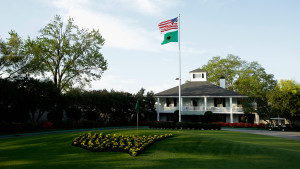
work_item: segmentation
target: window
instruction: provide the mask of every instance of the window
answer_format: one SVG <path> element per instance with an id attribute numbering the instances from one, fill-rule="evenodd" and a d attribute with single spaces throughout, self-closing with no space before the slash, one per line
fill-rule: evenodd
<path id="1" fill-rule="evenodd" d="M 170 106 L 170 102 L 169 98 L 166 98 L 166 107 L 169 107 Z"/>
<path id="2" fill-rule="evenodd" d="M 174 98 L 174 107 L 177 107 L 177 98 Z"/>
<path id="3" fill-rule="evenodd" d="M 204 78 L 204 74 L 202 74 L 202 78 Z"/>
<path id="4" fill-rule="evenodd" d="M 192 101 L 193 107 L 197 107 L 198 105 L 198 104 L 197 100 L 193 99 Z"/>
<path id="5" fill-rule="evenodd" d="M 193 78 L 199 78 L 203 77 L 203 74 L 193 74 Z"/>
<path id="6" fill-rule="evenodd" d="M 238 107 L 242 107 L 242 101 L 244 101 L 240 98 L 238 98 L 237 101 L 237 105 Z"/>
<path id="7" fill-rule="evenodd" d="M 226 105 L 225 98 L 214 98 L 214 107 L 226 107 Z"/>

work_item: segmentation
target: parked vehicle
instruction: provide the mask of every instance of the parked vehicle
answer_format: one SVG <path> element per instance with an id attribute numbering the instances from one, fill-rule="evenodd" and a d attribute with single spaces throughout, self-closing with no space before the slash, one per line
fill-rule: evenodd
<path id="1" fill-rule="evenodd" d="M 286 119 L 285 118 L 281 118 L 277 117 L 279 118 L 270 118 L 272 119 L 270 120 L 274 122 L 272 123 L 268 126 L 268 130 L 281 131 L 286 131 L 286 127 L 285 122 Z"/>

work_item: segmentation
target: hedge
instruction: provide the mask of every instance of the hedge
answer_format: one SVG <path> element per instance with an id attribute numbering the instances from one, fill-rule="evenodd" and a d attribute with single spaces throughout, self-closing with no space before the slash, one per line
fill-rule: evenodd
<path id="1" fill-rule="evenodd" d="M 266 128 L 266 124 L 260 123 L 259 125 L 255 124 L 247 123 L 239 122 L 241 123 L 232 123 L 222 122 L 218 122 L 215 124 L 219 124 L 223 127 L 227 127 L 242 128 Z"/>
<path id="2" fill-rule="evenodd" d="M 155 122 L 151 122 L 147 125 L 149 125 L 149 128 L 156 129 L 185 129 L 206 130 L 220 130 L 221 128 L 221 124 L 213 123 L 204 123 L 186 122 L 161 122 L 157 121 Z"/>

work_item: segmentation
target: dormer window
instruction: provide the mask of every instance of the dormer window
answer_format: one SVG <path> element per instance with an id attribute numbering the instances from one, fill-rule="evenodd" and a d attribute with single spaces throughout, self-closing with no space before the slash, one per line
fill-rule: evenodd
<path id="1" fill-rule="evenodd" d="M 193 74 L 193 78 L 201 78 L 202 77 L 203 79 L 203 73 L 201 77 L 201 74 Z"/>
<path id="2" fill-rule="evenodd" d="M 189 72 L 190 74 L 190 80 L 193 81 L 207 81 L 207 74 L 206 76 L 207 72 L 201 69 L 197 69 Z"/>

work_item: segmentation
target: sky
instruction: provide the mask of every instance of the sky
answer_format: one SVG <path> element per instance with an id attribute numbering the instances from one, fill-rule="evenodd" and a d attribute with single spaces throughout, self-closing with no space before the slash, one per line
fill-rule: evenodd
<path id="1" fill-rule="evenodd" d="M 84 89 L 90 90 L 111 89 L 133 93 L 137 93 L 142 88 L 156 93 L 178 85 L 179 70 L 178 43 L 169 43 L 162 46 L 163 36 L 158 29 L 157 23 L 177 17 L 180 13 L 180 38 L 181 60 L 181 73 L 182 83 L 189 79 L 189 71 L 200 68 L 216 55 L 225 58 L 229 53 L 249 62 L 256 61 L 263 66 L 268 74 L 273 74 L 276 80 L 284 79 L 300 81 L 300 0 L 294 0 L 171 0 L 25 0 L 1 0 L 0 4 L 0 38 L 4 39 L 8 37 L 8 32 L 13 29 L 24 38 L 39 36 L 38 31 L 49 23 L 56 14 L 61 15 L 65 22 L 70 17 L 74 18 L 74 23 L 82 28 L 97 29 L 106 40 L 101 52 L 108 63 L 108 69 L 103 74 L 101 80 L 93 81 L 91 86 Z"/>

